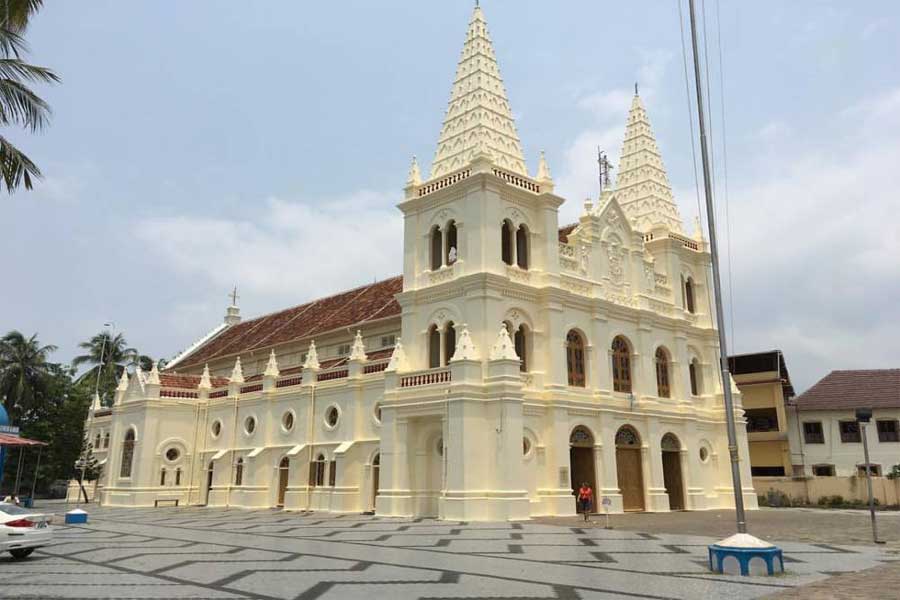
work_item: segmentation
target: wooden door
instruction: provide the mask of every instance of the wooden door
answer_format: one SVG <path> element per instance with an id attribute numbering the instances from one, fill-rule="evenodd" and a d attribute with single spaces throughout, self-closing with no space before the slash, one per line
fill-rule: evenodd
<path id="1" fill-rule="evenodd" d="M 616 448 L 617 474 L 618 486 L 622 494 L 623 500 L 623 510 L 628 511 L 645 511 L 644 494 L 640 448 L 621 448 Z"/>
<path id="2" fill-rule="evenodd" d="M 662 451 L 663 465 L 664 484 L 668 494 L 670 510 L 684 510 L 684 495 L 680 456 L 680 452 L 668 451 Z"/>
<path id="3" fill-rule="evenodd" d="M 376 502 L 379 486 L 380 466 L 376 463 L 372 468 L 372 510 L 374 511 L 376 506 Z"/>
<path id="4" fill-rule="evenodd" d="M 277 506 L 284 507 L 286 491 L 288 485 L 289 475 L 289 468 L 283 466 L 279 468 L 279 480 L 278 489 Z"/>
<path id="5" fill-rule="evenodd" d="M 587 482 L 594 491 L 594 501 L 596 504 L 597 498 L 597 491 L 595 479 L 594 464 L 594 455 L 593 448 L 585 447 L 570 447 L 570 461 L 571 485 L 577 501 L 577 494 L 582 483 Z M 595 513 L 597 509 L 595 504 L 592 509 Z"/>

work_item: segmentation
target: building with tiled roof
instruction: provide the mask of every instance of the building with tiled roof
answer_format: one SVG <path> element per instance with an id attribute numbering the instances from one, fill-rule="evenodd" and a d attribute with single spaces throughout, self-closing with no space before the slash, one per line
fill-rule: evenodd
<path id="1" fill-rule="evenodd" d="M 468 28 L 427 180 L 414 158 L 397 206 L 404 224 L 402 275 L 244 321 L 234 301 L 221 322 L 159 370 L 132 373 L 121 381 L 112 408 L 92 407 L 88 431 L 109 436 L 100 501 L 115 505 L 207 505 L 429 516 L 461 520 L 500 520 L 575 514 L 573 490 L 588 481 L 613 512 L 722 509 L 733 504 L 715 322 L 708 304 L 710 254 L 702 234 L 685 235 L 644 102 L 636 91 L 626 117 L 619 181 L 581 204 L 577 223 L 559 226 L 559 208 L 566 200 L 556 194 L 547 158 L 541 153 L 531 175 L 481 7 L 476 6 Z M 747 440 L 742 421 L 738 438 L 746 506 L 755 508 L 757 498 L 750 484 Z"/>
<path id="2" fill-rule="evenodd" d="M 887 475 L 895 465 L 900 464 L 900 369 L 833 370 L 806 391 L 795 398 L 789 411 L 791 445 L 795 471 L 810 476 L 849 476 L 865 474 L 865 463 L 862 446 L 862 424 L 856 421 L 856 409 L 872 409 L 872 421 L 865 425 L 870 455 L 870 469 L 874 475 Z"/>

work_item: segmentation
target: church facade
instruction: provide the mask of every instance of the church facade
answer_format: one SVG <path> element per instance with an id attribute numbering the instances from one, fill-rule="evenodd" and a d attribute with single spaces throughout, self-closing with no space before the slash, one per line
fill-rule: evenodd
<path id="1" fill-rule="evenodd" d="M 505 520 L 576 513 L 573 491 L 587 481 L 612 512 L 699 510 L 734 506 L 715 323 L 708 297 L 710 255 L 702 233 L 685 234 L 641 97 L 635 94 L 628 114 L 617 182 L 594 201 L 585 201 L 577 223 L 560 227 L 557 211 L 562 204 L 543 154 L 534 175 L 529 175 L 483 13 L 474 8 L 429 177 L 413 159 L 400 207 L 404 221 L 404 262 L 400 276 L 250 320 L 242 320 L 236 305 L 229 308 L 224 322 L 160 370 L 123 375 L 112 407 L 92 406 L 86 427 L 103 470 L 98 493 L 101 503 L 120 506 L 187 505 L 261 507 L 471 520 Z M 755 508 L 740 395 L 736 394 L 745 505 Z"/>

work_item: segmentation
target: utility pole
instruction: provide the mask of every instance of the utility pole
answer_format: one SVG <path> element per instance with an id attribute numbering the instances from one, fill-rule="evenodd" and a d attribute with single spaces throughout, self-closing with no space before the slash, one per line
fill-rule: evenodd
<path id="1" fill-rule="evenodd" d="M 868 492 L 868 500 L 872 531 L 873 538 L 873 542 L 877 544 L 886 543 L 878 539 L 877 525 L 874 504 L 874 497 L 871 476 L 870 462 L 867 439 L 867 426 L 871 419 L 873 412 L 871 408 L 862 408 L 856 410 L 855 415 L 861 432 L 864 454 L 866 477 Z"/>

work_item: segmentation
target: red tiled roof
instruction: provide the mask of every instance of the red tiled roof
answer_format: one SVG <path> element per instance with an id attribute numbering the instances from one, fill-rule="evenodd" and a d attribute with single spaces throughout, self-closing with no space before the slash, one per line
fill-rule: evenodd
<path id="1" fill-rule="evenodd" d="M 880 369 L 878 370 L 838 370 L 830 373 L 794 400 L 801 410 L 815 410 L 869 408 L 900 408 L 900 369 Z"/>
<path id="2" fill-rule="evenodd" d="M 196 375 L 162 372 L 159 374 L 161 387 L 165 388 L 196 389 L 200 381 L 200 376 Z M 228 378 L 224 377 L 214 377 L 210 378 L 213 387 L 222 387 L 228 384 Z"/>
<path id="3" fill-rule="evenodd" d="M 197 349 L 180 362 L 178 367 L 182 369 L 200 365 L 216 358 L 273 346 L 279 344 L 310 337 L 336 329 L 358 325 L 366 322 L 400 315 L 400 307 L 394 296 L 402 291 L 402 275 L 378 282 L 240 323 L 228 328 Z"/>
<path id="4" fill-rule="evenodd" d="M 568 243 L 568 236 L 577 228 L 578 224 L 571 224 L 561 227 L 558 232 L 558 241 L 565 243 Z"/>

